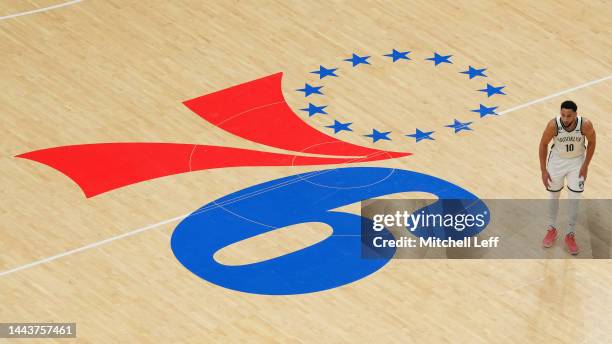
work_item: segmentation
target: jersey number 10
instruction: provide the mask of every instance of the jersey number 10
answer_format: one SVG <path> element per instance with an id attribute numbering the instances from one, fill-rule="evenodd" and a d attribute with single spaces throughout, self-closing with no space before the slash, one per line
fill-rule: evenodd
<path id="1" fill-rule="evenodd" d="M 574 144 L 566 144 L 566 151 L 569 152 L 574 151 Z"/>

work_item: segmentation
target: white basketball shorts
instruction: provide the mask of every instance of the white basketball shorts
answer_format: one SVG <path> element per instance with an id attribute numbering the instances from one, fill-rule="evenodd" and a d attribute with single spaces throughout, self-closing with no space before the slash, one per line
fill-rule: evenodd
<path id="1" fill-rule="evenodd" d="M 556 192 L 563 190 L 565 178 L 567 181 L 567 188 L 574 192 L 584 192 L 584 178 L 578 176 L 584 160 L 584 155 L 573 158 L 562 158 L 552 152 L 550 153 L 547 164 L 547 170 L 552 181 L 547 191 Z"/>

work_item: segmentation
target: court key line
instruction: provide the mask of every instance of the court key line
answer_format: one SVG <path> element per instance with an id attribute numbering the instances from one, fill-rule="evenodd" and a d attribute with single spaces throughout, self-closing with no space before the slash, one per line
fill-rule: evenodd
<path id="1" fill-rule="evenodd" d="M 44 12 L 64 7 L 78 3 L 84 1 L 82 0 L 73 0 L 67 2 L 54 5 L 42 8 L 24 12 L 8 15 L 0 17 L 0 21 L 3 20 L 24 16 L 37 13 Z"/>
<path id="2" fill-rule="evenodd" d="M 84 251 L 124 238 L 128 237 L 159 227 L 163 225 L 181 220 L 189 216 L 191 213 L 169 219 L 118 235 L 77 248 L 58 254 L 38 260 L 7 270 L 0 272 L 0 277 L 46 263 L 80 252 Z M 505 114 L 545 101 L 561 95 L 594 85 L 604 81 L 612 79 L 612 74 L 608 75 L 608 76 L 585 83 L 541 98 L 536 99 L 500 112 L 498 114 Z"/>

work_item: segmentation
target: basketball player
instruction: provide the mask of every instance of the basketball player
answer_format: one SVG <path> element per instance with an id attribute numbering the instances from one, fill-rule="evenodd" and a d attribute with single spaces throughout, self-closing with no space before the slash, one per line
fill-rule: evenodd
<path id="1" fill-rule="evenodd" d="M 543 242 L 543 247 L 551 247 L 557 236 L 557 216 L 559 208 L 560 191 L 564 188 L 564 179 L 567 184 L 569 204 L 569 223 L 565 235 L 565 243 L 569 253 L 575 255 L 580 252 L 575 240 L 575 230 L 580 196 L 584 189 L 584 183 L 587 177 L 589 164 L 594 154 L 596 143 L 595 131 L 591 122 L 585 118 L 577 115 L 577 105 L 572 101 L 568 100 L 561 103 L 560 115 L 550 121 L 547 125 L 542 136 L 539 147 L 539 152 L 542 180 L 549 193 L 549 207 L 548 211 L 549 223 Z M 548 144 L 553 139 L 553 144 L 548 155 Z M 586 146 L 585 137 L 588 142 L 588 147 Z"/>

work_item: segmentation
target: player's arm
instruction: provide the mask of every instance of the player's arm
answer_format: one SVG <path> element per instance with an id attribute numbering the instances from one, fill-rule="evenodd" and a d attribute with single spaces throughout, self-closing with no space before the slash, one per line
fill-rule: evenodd
<path id="1" fill-rule="evenodd" d="M 582 127 L 581 131 L 585 136 L 588 142 L 585 159 L 581 168 L 579 175 L 583 177 L 586 181 L 588 171 L 588 167 L 593 156 L 595 151 L 596 143 L 596 136 L 594 128 L 592 122 L 586 119 L 583 119 Z"/>
<path id="2" fill-rule="evenodd" d="M 548 123 L 542 135 L 539 146 L 539 153 L 540 165 L 542 177 L 543 184 L 548 188 L 549 188 L 551 180 L 546 167 L 546 163 L 548 151 L 548 145 L 555 135 L 557 131 L 557 128 L 554 120 L 548 121 Z"/>

